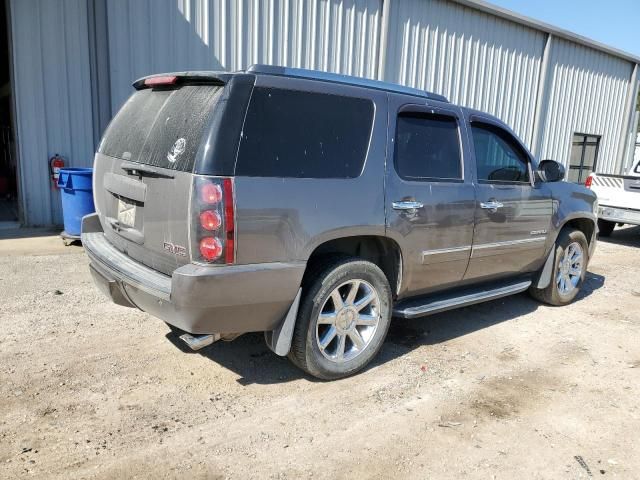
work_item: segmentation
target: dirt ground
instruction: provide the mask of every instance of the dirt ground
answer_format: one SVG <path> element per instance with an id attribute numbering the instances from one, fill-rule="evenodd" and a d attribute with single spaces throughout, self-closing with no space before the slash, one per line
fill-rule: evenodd
<path id="1" fill-rule="evenodd" d="M 379 357 L 367 371 L 349 379 L 327 383 L 309 379 L 287 361 L 270 353 L 259 334 L 246 335 L 230 343 L 219 342 L 198 353 L 186 352 L 164 323 L 139 311 L 113 305 L 94 288 L 87 267 L 87 259 L 80 247 L 61 248 L 59 238 L 0 239 L 0 478 L 445 478 L 640 478 L 640 228 L 626 228 L 599 244 L 582 295 L 573 305 L 561 309 L 539 305 L 525 294 L 413 321 L 395 321 Z"/>

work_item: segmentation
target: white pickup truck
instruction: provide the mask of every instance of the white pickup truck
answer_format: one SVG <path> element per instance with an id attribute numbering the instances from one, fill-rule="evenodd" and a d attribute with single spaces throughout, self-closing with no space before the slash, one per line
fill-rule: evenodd
<path id="1" fill-rule="evenodd" d="M 616 225 L 630 224 L 635 225 L 640 225 L 640 161 L 636 161 L 633 167 L 625 175 L 591 174 L 585 182 L 585 186 L 592 189 L 597 195 L 599 204 L 598 211 L 598 222 L 599 234 L 604 237 L 611 235 Z"/>

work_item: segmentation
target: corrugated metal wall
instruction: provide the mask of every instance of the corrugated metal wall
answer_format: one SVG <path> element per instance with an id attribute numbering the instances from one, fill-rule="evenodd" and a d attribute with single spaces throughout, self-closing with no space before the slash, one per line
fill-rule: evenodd
<path id="1" fill-rule="evenodd" d="M 52 190 L 48 170 L 48 158 L 58 153 L 65 158 L 70 166 L 91 166 L 94 152 L 89 67 L 89 53 L 87 45 L 87 0 L 10 0 L 14 92 L 19 160 L 19 172 L 23 211 L 29 225 L 43 225 L 60 224 L 62 220 L 59 192 Z"/>
<path id="2" fill-rule="evenodd" d="M 132 81 L 142 76 L 158 72 L 201 69 L 210 70 L 239 70 L 255 62 L 305 68 L 376 78 L 377 74 L 382 6 L 380 0 L 148 0 L 131 2 L 127 0 L 108 0 L 108 16 L 112 103 L 115 112 L 130 94 Z"/>
<path id="3" fill-rule="evenodd" d="M 431 91 L 445 95 L 452 102 L 491 113 L 506 121 L 527 144 L 531 144 L 537 88 L 546 34 L 533 29 L 444 0 L 406 0 L 391 2 L 385 73 L 385 80 Z"/>
<path id="4" fill-rule="evenodd" d="M 61 222 L 59 194 L 50 190 L 46 159 L 59 152 L 74 166 L 91 165 L 95 141 L 110 118 L 131 93 L 133 79 L 156 72 L 203 69 L 237 70 L 254 63 L 278 64 L 376 78 L 445 94 L 452 102 L 492 113 L 509 123 L 529 146 L 541 146 L 541 156 L 568 162 L 572 132 L 603 135 L 597 171 L 613 172 L 620 167 L 632 117 L 630 80 L 633 62 L 553 36 L 549 49 L 546 74 L 541 78 L 547 33 L 449 0 L 109 0 L 10 0 L 20 171 L 25 219 L 29 225 Z M 535 118 L 541 119 L 536 131 Z"/>
<path id="5" fill-rule="evenodd" d="M 552 158 L 567 164 L 569 158 L 573 132 L 602 135 L 598 156 L 597 171 L 603 173 L 616 173 L 616 164 L 624 144 L 621 138 L 625 138 L 628 120 L 625 116 L 625 107 L 628 100 L 627 93 L 633 68 L 631 63 L 596 50 L 561 39 L 554 39 L 549 66 L 549 83 L 547 87 L 548 98 L 544 119 L 541 158 Z"/>

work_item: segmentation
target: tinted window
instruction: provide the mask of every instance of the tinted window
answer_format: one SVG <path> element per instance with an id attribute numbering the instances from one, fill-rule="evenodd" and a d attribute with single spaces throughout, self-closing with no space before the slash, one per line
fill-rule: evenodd
<path id="1" fill-rule="evenodd" d="M 354 178 L 361 173 L 367 152 L 372 126 L 374 108 L 371 100 L 316 93 L 266 88 L 254 88 L 248 109 L 236 166 L 236 175 L 275 177 Z"/>
<path id="2" fill-rule="evenodd" d="M 400 115 L 397 120 L 395 154 L 395 164 L 399 175 L 404 178 L 411 179 L 462 179 L 460 148 L 457 121 L 454 117 L 434 115 L 411 115 Z"/>
<path id="3" fill-rule="evenodd" d="M 221 88 L 216 86 L 184 86 L 178 89 L 143 89 L 133 94 L 114 118 L 107 129 L 100 144 L 98 151 L 103 154 L 125 160 L 182 171 L 192 171 L 196 154 L 199 147 L 204 129 L 217 101 Z"/>
<path id="4" fill-rule="evenodd" d="M 476 160 L 478 180 L 494 182 L 529 182 L 529 175 L 526 155 L 508 133 L 498 128 L 474 123 L 472 129 Z"/>

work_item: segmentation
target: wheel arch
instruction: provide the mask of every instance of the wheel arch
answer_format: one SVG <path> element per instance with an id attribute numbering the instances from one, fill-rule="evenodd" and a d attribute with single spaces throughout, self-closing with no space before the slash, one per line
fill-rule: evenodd
<path id="1" fill-rule="evenodd" d="M 355 257 L 370 261 L 378 266 L 386 276 L 394 296 L 398 293 L 402 279 L 403 261 L 400 247 L 397 242 L 383 235 L 375 234 L 366 234 L 362 235 L 349 235 L 326 239 L 321 243 L 317 244 L 309 253 L 306 267 L 302 282 L 302 287 L 317 268 L 318 264 L 322 263 L 324 259 L 341 255 Z"/>
<path id="2" fill-rule="evenodd" d="M 591 246 L 591 242 L 595 240 L 595 234 L 597 230 L 597 225 L 595 220 L 589 217 L 577 217 L 566 220 L 561 227 L 558 231 L 558 235 L 556 235 L 556 239 L 562 230 L 569 228 L 578 230 L 582 232 L 585 236 L 587 240 L 588 245 Z"/>
<path id="3" fill-rule="evenodd" d="M 368 232 L 364 234 L 349 234 L 334 232 L 334 235 L 327 236 L 316 242 L 309 248 L 306 257 L 306 267 L 296 297 L 281 324 L 276 330 L 264 333 L 267 346 L 278 355 L 285 356 L 289 353 L 299 306 L 304 287 L 318 272 L 326 261 L 335 256 L 350 256 L 370 261 L 380 267 L 389 282 L 393 297 L 397 295 L 402 281 L 403 261 L 400 247 L 397 242 L 377 232 Z"/>
<path id="4" fill-rule="evenodd" d="M 563 221 L 556 229 L 548 250 L 546 260 L 538 275 L 534 277 L 533 284 L 537 288 L 545 288 L 550 282 L 552 277 L 555 260 L 556 243 L 559 236 L 563 230 L 570 229 L 575 229 L 580 231 L 585 235 L 589 249 L 589 259 L 595 249 L 595 236 L 597 232 L 597 226 L 595 218 L 577 214 L 563 220 Z"/>

